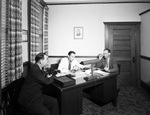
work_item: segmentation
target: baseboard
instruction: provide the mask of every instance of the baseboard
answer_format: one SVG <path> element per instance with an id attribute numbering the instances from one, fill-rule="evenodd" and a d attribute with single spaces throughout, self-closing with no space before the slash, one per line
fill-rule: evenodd
<path id="1" fill-rule="evenodd" d="M 147 83 L 141 80 L 141 87 L 144 88 L 150 95 L 150 84 Z"/>

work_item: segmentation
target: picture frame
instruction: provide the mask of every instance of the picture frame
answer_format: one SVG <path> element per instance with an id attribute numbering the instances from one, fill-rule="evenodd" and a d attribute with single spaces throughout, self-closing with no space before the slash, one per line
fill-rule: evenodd
<path id="1" fill-rule="evenodd" d="M 83 27 L 74 27 L 74 39 L 83 39 Z"/>
<path id="2" fill-rule="evenodd" d="M 28 42 L 28 36 L 27 38 L 28 31 L 26 30 L 22 30 L 22 41 L 24 42 Z"/>

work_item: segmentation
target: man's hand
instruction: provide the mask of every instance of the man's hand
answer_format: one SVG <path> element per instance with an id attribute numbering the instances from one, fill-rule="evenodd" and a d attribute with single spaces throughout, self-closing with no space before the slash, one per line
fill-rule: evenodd
<path id="1" fill-rule="evenodd" d="M 111 72 L 110 71 L 108 67 L 106 67 L 103 69 L 107 72 Z"/>
<path id="2" fill-rule="evenodd" d="M 98 57 L 100 61 L 102 59 L 104 55 L 103 54 L 99 54 L 99 57 Z"/>
<path id="3" fill-rule="evenodd" d="M 53 77 L 52 76 L 52 74 L 49 75 L 48 73 L 47 78 Z"/>
<path id="4" fill-rule="evenodd" d="M 79 67 L 75 65 L 74 67 L 73 65 L 73 70 L 77 70 L 76 71 L 80 69 Z"/>

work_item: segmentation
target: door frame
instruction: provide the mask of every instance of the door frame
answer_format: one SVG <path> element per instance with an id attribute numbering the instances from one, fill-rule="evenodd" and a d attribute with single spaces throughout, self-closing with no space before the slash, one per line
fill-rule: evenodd
<path id="1" fill-rule="evenodd" d="M 107 25 L 134 25 L 135 27 L 135 39 L 136 37 L 135 44 L 135 50 L 134 48 L 135 52 L 136 61 L 135 64 L 135 77 L 136 77 L 135 81 L 136 79 L 135 84 L 136 86 L 140 86 L 141 80 L 140 64 L 140 60 L 141 48 L 140 43 L 141 45 L 140 38 L 141 40 L 140 34 L 141 36 L 140 31 L 140 26 L 141 22 L 104 22 L 105 30 L 105 36 L 104 34 L 105 40 L 105 48 L 109 46 L 108 44 L 109 44 L 108 28 Z"/>

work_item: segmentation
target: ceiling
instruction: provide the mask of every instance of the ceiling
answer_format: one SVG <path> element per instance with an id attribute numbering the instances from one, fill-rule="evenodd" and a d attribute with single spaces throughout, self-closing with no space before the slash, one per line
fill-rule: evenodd
<path id="1" fill-rule="evenodd" d="M 85 3 L 117 3 L 115 2 L 119 3 L 123 2 L 124 3 L 132 3 L 130 2 L 135 3 L 150 3 L 150 0 L 43 0 L 48 4 L 67 4 L 72 3 L 70 4 L 77 3 L 82 3 L 80 4 Z"/>

